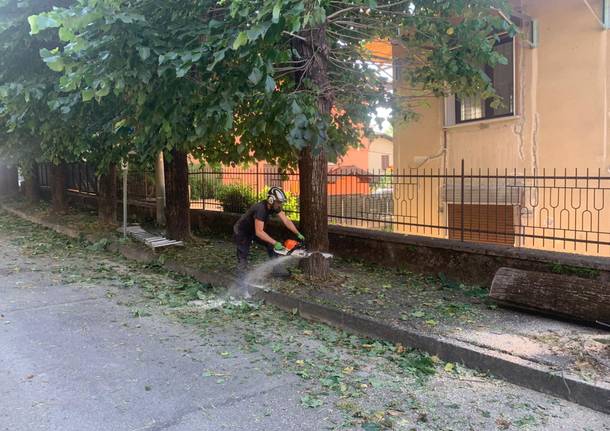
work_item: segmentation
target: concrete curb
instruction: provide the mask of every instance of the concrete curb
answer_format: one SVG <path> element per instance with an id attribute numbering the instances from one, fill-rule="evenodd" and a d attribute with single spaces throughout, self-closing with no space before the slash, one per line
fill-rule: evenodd
<path id="1" fill-rule="evenodd" d="M 418 349 L 437 356 L 444 361 L 459 363 L 469 368 L 476 369 L 489 373 L 508 382 L 561 398 L 610 415 L 610 387 L 597 386 L 576 378 L 563 376 L 538 364 L 508 355 L 438 336 L 433 336 L 399 328 L 367 318 L 353 315 L 336 309 L 306 301 L 280 293 L 256 289 L 255 297 L 286 311 L 292 312 L 296 311 L 303 318 L 319 322 L 368 337 L 381 339 Z M 235 281 L 232 277 L 226 276 L 211 275 L 197 269 L 185 267 L 177 261 L 167 261 L 162 265 L 166 269 L 183 275 L 190 276 L 203 283 L 230 285 Z M 6 211 L 32 223 L 41 225 L 56 232 L 76 239 L 83 238 L 90 242 L 94 242 L 93 238 L 84 236 L 76 230 L 47 222 L 4 205 L 0 205 Z M 158 259 L 153 251 L 137 246 L 112 243 L 108 246 L 109 251 L 117 252 L 127 259 L 148 263 Z"/>
<path id="2" fill-rule="evenodd" d="M 418 349 L 437 356 L 444 361 L 459 363 L 469 368 L 487 372 L 508 382 L 564 399 L 604 413 L 610 413 L 610 388 L 593 385 L 577 378 L 563 376 L 537 364 L 491 350 L 477 347 L 442 337 L 423 334 L 399 328 L 367 318 L 357 316 L 332 308 L 302 300 L 276 292 L 258 290 L 256 297 L 287 311 L 297 311 L 300 316 L 365 336 L 389 341 Z"/>
<path id="3" fill-rule="evenodd" d="M 75 229 L 61 225 L 48 222 L 39 218 L 2 204 L 0 204 L 0 208 L 9 213 L 33 223 L 54 231 L 73 239 L 83 239 L 90 243 L 95 243 L 97 239 L 90 235 L 85 235 L 81 232 Z M 150 263 L 158 258 L 153 251 L 139 246 L 128 244 L 120 244 L 112 242 L 108 245 L 107 250 L 112 252 L 119 253 L 129 260 L 134 260 L 143 263 Z"/>

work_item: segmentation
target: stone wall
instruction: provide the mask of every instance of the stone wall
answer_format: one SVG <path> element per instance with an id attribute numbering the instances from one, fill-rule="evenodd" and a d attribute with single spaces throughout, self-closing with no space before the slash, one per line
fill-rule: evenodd
<path id="1" fill-rule="evenodd" d="M 508 267 L 545 272 L 556 272 L 597 278 L 610 283 L 610 259 L 497 245 L 470 243 L 451 240 L 422 237 L 331 225 L 329 229 L 331 252 L 337 256 L 344 258 L 353 258 L 388 266 L 405 268 L 414 272 L 438 274 L 442 272 L 450 279 L 489 286 L 496 271 L 502 267 Z M 213 211 L 193 210 L 191 216 L 193 228 L 204 232 L 209 231 L 226 235 L 231 235 L 232 226 L 240 215 Z M 276 223 L 271 223 L 269 229 L 270 234 L 278 239 L 283 239 L 289 234 Z"/>
<path id="2" fill-rule="evenodd" d="M 330 225 L 329 230 L 331 252 L 339 257 L 356 259 L 391 267 L 405 268 L 414 272 L 434 274 L 442 273 L 450 279 L 462 282 L 489 286 L 497 270 L 502 267 L 508 267 L 526 270 L 561 273 L 599 279 L 610 285 L 610 258 L 595 257 L 490 244 L 471 243 L 452 240 L 415 236 L 357 228 Z M 193 231 L 210 232 L 231 237 L 232 227 L 240 215 L 218 211 L 191 209 L 191 220 Z M 155 206 L 135 201 L 129 204 L 130 222 L 134 219 L 141 221 L 155 221 Z M 92 209 L 96 207 L 96 196 L 69 193 L 69 199 L 73 205 Z M 292 235 L 275 221 L 268 224 L 268 232 L 279 241 L 288 238 Z M 120 219 L 122 212 L 122 203 L 119 202 L 118 214 Z"/>

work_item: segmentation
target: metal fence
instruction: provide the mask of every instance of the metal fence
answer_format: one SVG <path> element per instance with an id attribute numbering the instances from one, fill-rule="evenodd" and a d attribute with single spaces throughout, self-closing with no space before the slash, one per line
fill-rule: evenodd
<path id="1" fill-rule="evenodd" d="M 98 192 L 98 177 L 95 168 L 84 162 L 67 164 L 66 169 L 66 181 L 65 188 L 70 192 L 89 195 L 96 195 Z M 154 173 L 143 170 L 130 170 L 128 174 L 128 193 L 129 199 L 133 201 L 150 202 L 155 203 L 155 186 Z M 50 189 L 51 167 L 48 163 L 38 164 L 39 186 L 44 189 Z M 122 200 L 122 182 L 119 177 L 117 181 L 117 198 Z M 121 175 L 119 170 L 116 175 Z"/>
<path id="2" fill-rule="evenodd" d="M 93 195 L 97 194 L 97 176 L 94 168 L 93 168 L 88 164 L 84 162 L 67 164 L 66 181 L 66 190 L 80 193 Z"/>
<path id="3" fill-rule="evenodd" d="M 128 199 L 132 201 L 145 202 L 153 204 L 156 200 L 155 185 L 155 179 L 154 172 L 143 170 L 136 170 L 130 169 L 128 172 L 127 184 L 128 194 Z M 119 178 L 117 182 L 117 189 L 118 199 L 121 200 L 123 195 L 122 188 L 123 190 L 122 171 L 117 171 Z"/>
<path id="4" fill-rule="evenodd" d="M 533 172 L 511 170 L 465 169 L 463 163 L 460 168 L 449 170 L 431 169 L 407 170 L 399 172 L 366 171 L 355 168 L 336 168 L 328 171 L 328 211 L 329 223 L 464 241 L 502 244 L 519 247 L 564 251 L 593 255 L 610 256 L 610 205 L 610 176 L 603 176 L 600 170 L 544 170 Z M 295 172 L 287 173 L 270 166 L 248 168 L 200 169 L 190 173 L 192 207 L 211 210 L 242 211 L 246 205 L 264 196 L 266 188 L 273 185 L 282 186 L 288 193 L 290 198 L 288 211 L 293 218 L 298 218 L 299 175 Z"/>
<path id="5" fill-rule="evenodd" d="M 510 246 L 552 250 L 610 257 L 610 204 L 610 176 L 602 175 L 601 170 L 544 170 L 533 172 L 511 170 L 465 169 L 463 162 L 460 168 L 448 170 L 430 169 L 395 171 L 367 171 L 356 168 L 331 168 L 328 173 L 328 215 L 330 223 L 358 227 L 463 241 L 504 244 Z M 248 206 L 264 197 L 270 186 L 282 186 L 290 199 L 284 209 L 293 219 L 299 219 L 299 172 L 284 172 L 271 165 L 256 165 L 248 168 L 225 167 L 221 169 L 203 168 L 193 169 L 189 176 L 191 208 L 242 213 Z M 76 164 L 69 167 L 66 187 L 73 192 L 95 194 L 98 186 L 95 171 L 83 164 Z M 132 171 L 129 176 L 128 193 L 130 200 L 155 202 L 154 175 L 149 172 Z M 40 187 L 49 187 L 49 165 L 39 165 Z M 118 180 L 120 200 L 122 184 Z"/>
<path id="6" fill-rule="evenodd" d="M 46 163 L 42 163 L 37 165 L 38 171 L 38 179 L 40 188 L 45 189 L 50 189 L 50 181 L 51 175 L 50 168 L 50 164 Z"/>

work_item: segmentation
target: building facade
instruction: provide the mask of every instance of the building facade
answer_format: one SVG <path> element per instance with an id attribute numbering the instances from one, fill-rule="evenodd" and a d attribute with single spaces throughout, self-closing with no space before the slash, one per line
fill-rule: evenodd
<path id="1" fill-rule="evenodd" d="M 394 123 L 394 161 L 397 171 L 422 175 L 404 179 L 395 191 L 397 219 L 402 230 L 427 235 L 518 245 L 583 252 L 592 236 L 597 236 L 597 244 L 610 242 L 610 182 L 603 177 L 610 177 L 609 101 L 610 55 L 608 24 L 608 2 L 601 0 L 513 0 L 514 14 L 509 18 L 521 28 L 518 37 L 503 36 L 495 48 L 508 59 L 508 64 L 485 70 L 505 103 L 496 109 L 478 98 L 429 98 L 418 112 L 420 118 L 409 123 Z M 404 87 L 400 78 L 395 77 L 395 91 L 407 95 L 416 90 Z M 399 60 L 403 50 L 395 43 L 392 54 Z M 568 240 L 568 246 L 557 247 L 556 238 Z M 610 246 L 602 245 L 606 252 L 610 256 Z"/>

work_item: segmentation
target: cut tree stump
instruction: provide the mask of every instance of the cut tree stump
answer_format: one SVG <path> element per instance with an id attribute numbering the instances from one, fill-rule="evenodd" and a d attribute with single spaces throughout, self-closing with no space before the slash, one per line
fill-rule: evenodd
<path id="1" fill-rule="evenodd" d="M 508 268 L 500 268 L 495 275 L 490 292 L 490 297 L 501 305 L 537 312 L 553 316 L 597 324 L 610 325 L 610 285 L 602 281 L 558 274 L 544 273 Z"/>

